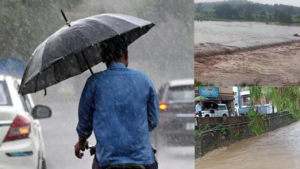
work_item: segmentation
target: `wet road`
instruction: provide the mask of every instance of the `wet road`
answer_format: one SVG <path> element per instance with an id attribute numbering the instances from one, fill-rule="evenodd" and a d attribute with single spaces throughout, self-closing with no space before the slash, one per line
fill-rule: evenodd
<path id="1" fill-rule="evenodd" d="M 55 100 L 47 101 L 48 106 L 52 108 L 53 113 L 51 118 L 43 120 L 41 120 L 46 151 L 46 158 L 48 169 L 82 169 L 91 168 L 93 158 L 86 152 L 82 160 L 78 159 L 74 156 L 74 146 L 77 140 L 77 134 L 75 129 L 77 124 L 77 112 L 78 100 L 74 99 L 73 100 L 65 99 L 61 101 Z M 170 147 L 163 150 L 157 154 L 160 169 L 193 169 L 195 165 L 194 154 L 194 147 L 192 146 L 190 147 Z M 93 135 L 89 140 L 90 144 L 95 144 L 95 139 Z"/>
<path id="2" fill-rule="evenodd" d="M 285 168 L 292 169 L 299 169 L 300 163 L 300 121 L 290 125 L 271 132 L 266 133 L 258 137 L 251 138 L 231 145 L 229 147 L 225 147 L 214 150 L 208 153 L 203 157 L 196 160 L 196 165 L 195 169 L 222 169 L 226 168 L 235 169 L 281 169 Z"/>

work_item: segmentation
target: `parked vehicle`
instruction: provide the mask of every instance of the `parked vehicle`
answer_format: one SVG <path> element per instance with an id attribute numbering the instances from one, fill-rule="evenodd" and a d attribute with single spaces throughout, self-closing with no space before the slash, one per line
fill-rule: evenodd
<path id="1" fill-rule="evenodd" d="M 257 111 L 261 114 L 269 114 L 273 113 L 273 109 L 272 104 L 266 104 L 265 106 L 257 105 L 255 105 L 255 110 L 259 110 Z M 244 116 L 247 115 L 250 108 L 250 107 L 243 106 L 243 107 L 239 109 L 239 114 L 240 116 Z M 274 111 L 277 112 L 277 110 L 278 109 L 274 108 Z"/>
<path id="2" fill-rule="evenodd" d="M 226 104 L 218 104 L 218 108 L 215 110 L 214 117 L 227 117 L 229 116 L 229 112 L 227 108 Z M 209 110 L 205 108 L 203 108 L 202 112 L 201 110 L 202 116 L 203 117 L 210 117 L 212 116 Z"/>
<path id="3" fill-rule="evenodd" d="M 42 135 L 42 131 L 40 123 L 38 119 L 47 118 L 51 116 L 51 111 L 48 107 L 40 105 L 35 106 L 30 95 L 22 96 L 18 94 L 19 84 L 20 86 L 20 80 L 8 76 L 0 75 L 0 168 L 3 169 L 46 169 L 45 152 L 44 143 Z"/>
<path id="4" fill-rule="evenodd" d="M 160 122 L 157 128 L 152 133 L 154 144 L 155 148 L 159 150 L 162 146 L 188 146 L 186 145 L 194 146 L 194 134 L 195 124 L 194 120 L 195 114 L 194 98 L 195 94 L 194 87 L 194 79 L 182 79 L 180 80 L 173 80 L 164 84 L 158 91 L 160 114 Z"/>

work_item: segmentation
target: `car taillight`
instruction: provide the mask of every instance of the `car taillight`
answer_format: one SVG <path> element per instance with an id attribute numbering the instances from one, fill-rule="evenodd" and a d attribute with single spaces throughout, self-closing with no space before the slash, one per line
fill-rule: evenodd
<path id="1" fill-rule="evenodd" d="M 167 107 L 168 107 L 168 103 L 166 102 L 161 102 L 160 101 L 159 106 L 160 111 L 166 111 Z"/>
<path id="2" fill-rule="evenodd" d="M 30 121 L 28 120 L 24 117 L 23 116 L 17 115 L 12 124 L 8 132 L 4 141 L 11 141 L 19 139 L 28 138 L 30 133 Z"/>

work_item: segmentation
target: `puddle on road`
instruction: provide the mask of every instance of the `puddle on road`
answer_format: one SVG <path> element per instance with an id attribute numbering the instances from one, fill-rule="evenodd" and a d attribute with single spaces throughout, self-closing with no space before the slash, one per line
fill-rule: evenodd
<path id="1" fill-rule="evenodd" d="M 298 122 L 274 131 L 266 133 L 260 136 L 241 141 L 237 143 L 233 144 L 228 147 L 223 147 L 210 152 L 201 158 L 195 160 L 195 169 L 222 169 L 226 168 L 235 169 L 283 169 L 281 168 L 298 169 L 300 166 L 300 122 Z"/>

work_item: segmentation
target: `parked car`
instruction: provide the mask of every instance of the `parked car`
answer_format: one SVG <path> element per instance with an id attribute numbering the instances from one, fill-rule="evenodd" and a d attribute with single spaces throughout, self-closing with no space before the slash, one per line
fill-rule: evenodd
<path id="1" fill-rule="evenodd" d="M 273 109 L 272 104 L 266 104 L 265 106 L 257 105 L 255 105 L 255 110 L 259 110 L 257 111 L 261 114 L 269 114 L 273 113 Z M 239 109 L 239 114 L 240 116 L 244 116 L 247 115 L 250 108 L 250 107 L 243 106 L 243 107 Z M 274 111 L 277 112 L 277 110 L 278 109 L 274 108 Z"/>
<path id="2" fill-rule="evenodd" d="M 218 108 L 215 110 L 214 117 L 227 117 L 229 116 L 229 112 L 227 108 L 226 104 L 218 104 Z M 205 108 L 203 108 L 202 112 L 201 110 L 202 116 L 203 117 L 211 117 L 211 114 L 209 110 Z"/>
<path id="3" fill-rule="evenodd" d="M 165 146 L 194 146 L 194 136 L 195 122 L 193 117 L 195 117 L 194 110 L 195 112 L 194 103 L 194 98 L 195 94 L 194 85 L 194 79 L 183 79 L 179 80 L 173 80 L 166 83 L 160 88 L 158 92 L 160 113 L 160 122 L 157 128 L 152 133 L 155 149 L 159 149 Z"/>
<path id="4" fill-rule="evenodd" d="M 51 117 L 51 111 L 48 107 L 40 105 L 35 106 L 32 99 L 30 95 L 22 96 L 18 94 L 19 84 L 20 86 L 20 80 L 13 78 L 9 76 L 0 75 L 0 168 L 3 169 L 44 169 L 46 168 L 44 143 L 42 135 L 42 131 L 40 123 L 38 119 Z"/>

